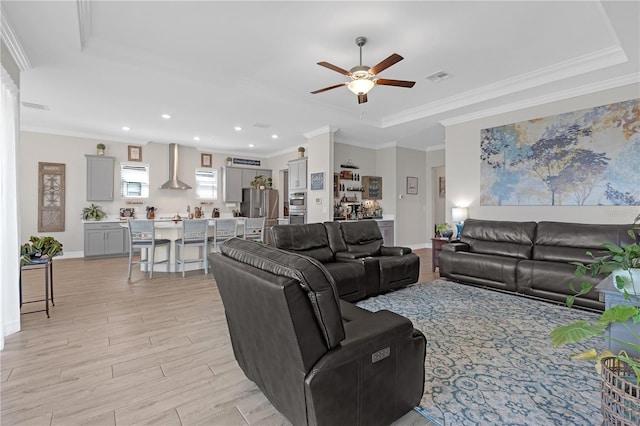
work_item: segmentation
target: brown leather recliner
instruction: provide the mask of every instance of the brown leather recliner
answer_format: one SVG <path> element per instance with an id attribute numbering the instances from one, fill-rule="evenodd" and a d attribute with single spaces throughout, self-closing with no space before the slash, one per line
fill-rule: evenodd
<path id="1" fill-rule="evenodd" d="M 233 239 L 221 245 L 221 252 L 208 255 L 223 302 L 234 352 L 240 366 L 250 380 L 254 381 L 273 405 L 295 425 L 386 425 L 399 418 L 420 402 L 424 386 L 425 337 L 406 318 L 388 311 L 368 312 L 338 298 L 333 279 L 321 263 L 309 257 L 248 241 Z"/>

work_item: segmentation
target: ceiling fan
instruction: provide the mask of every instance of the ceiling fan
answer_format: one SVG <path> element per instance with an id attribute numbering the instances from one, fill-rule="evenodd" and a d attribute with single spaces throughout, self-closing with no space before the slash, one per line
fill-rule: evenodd
<path id="1" fill-rule="evenodd" d="M 354 93 L 358 96 L 358 103 L 361 104 L 367 102 L 367 93 L 376 85 L 384 85 L 410 88 L 415 85 L 415 81 L 396 80 L 375 78 L 379 73 L 403 59 L 403 57 L 395 53 L 391 55 L 373 67 L 362 65 L 362 46 L 366 45 L 367 38 L 361 36 L 356 38 L 355 42 L 360 47 L 360 65 L 354 67 L 349 71 L 334 65 L 327 62 L 318 62 L 318 64 L 351 78 L 351 81 L 331 86 L 311 92 L 312 94 L 316 94 L 340 87 L 346 86 Z"/>

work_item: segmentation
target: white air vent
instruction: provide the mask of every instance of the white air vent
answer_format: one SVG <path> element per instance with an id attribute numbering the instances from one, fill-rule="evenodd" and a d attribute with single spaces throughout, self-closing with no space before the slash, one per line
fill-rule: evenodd
<path id="1" fill-rule="evenodd" d="M 50 108 L 49 107 L 45 105 L 27 102 L 23 102 L 25 101 L 21 102 L 22 106 L 29 108 L 43 110 L 50 110 Z"/>
<path id="2" fill-rule="evenodd" d="M 445 72 L 441 71 L 434 73 L 426 77 L 425 78 L 433 82 L 437 82 L 450 78 L 451 76 Z"/>

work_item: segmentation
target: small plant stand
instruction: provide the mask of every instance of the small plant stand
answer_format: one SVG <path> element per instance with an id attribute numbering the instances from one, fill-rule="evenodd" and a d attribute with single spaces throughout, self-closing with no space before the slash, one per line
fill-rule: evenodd
<path id="1" fill-rule="evenodd" d="M 38 259 L 34 259 L 29 263 L 25 264 L 20 267 L 19 284 L 19 293 L 20 309 L 23 304 L 41 302 L 45 301 L 45 309 L 26 312 L 23 314 L 27 314 L 39 312 L 46 312 L 47 317 L 49 318 L 49 300 L 51 300 L 51 305 L 55 306 L 53 295 L 53 258 L 46 256 L 44 256 Z M 23 302 L 22 295 L 22 271 L 35 270 L 38 269 L 44 269 L 45 287 L 45 298 L 42 299 Z"/>

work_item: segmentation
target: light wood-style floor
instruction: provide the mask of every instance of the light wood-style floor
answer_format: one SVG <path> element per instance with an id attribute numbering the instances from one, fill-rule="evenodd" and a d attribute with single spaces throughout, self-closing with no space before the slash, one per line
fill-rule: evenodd
<path id="1" fill-rule="evenodd" d="M 202 271 L 189 272 L 186 279 L 175 273 L 156 273 L 151 281 L 139 271 L 134 271 L 131 282 L 127 280 L 127 258 L 96 260 L 72 259 L 54 261 L 55 301 L 49 320 L 43 312 L 21 315 L 22 331 L 5 338 L 5 348 L 0 354 L 0 397 L 2 425 L 162 425 L 259 425 L 290 424 L 266 399 L 254 384 L 245 377 L 234 359 L 221 300 L 211 274 L 205 276 Z M 43 271 L 33 271 L 24 274 L 24 301 L 43 298 Z M 439 276 L 431 272 L 431 250 L 416 250 L 421 258 L 420 282 L 431 281 Z M 410 413 L 395 423 L 403 425 L 429 424 L 414 413 Z M 43 303 L 23 305 L 22 312 L 41 308 Z"/>

